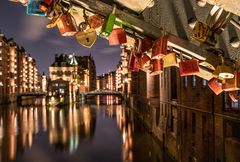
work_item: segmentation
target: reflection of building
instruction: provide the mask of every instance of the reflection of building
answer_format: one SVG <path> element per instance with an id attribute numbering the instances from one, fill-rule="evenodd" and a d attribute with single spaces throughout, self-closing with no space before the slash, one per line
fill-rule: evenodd
<path id="1" fill-rule="evenodd" d="M 50 81 L 49 87 L 53 87 L 58 84 L 55 83 L 58 81 L 62 82 L 62 80 L 65 81 L 69 82 L 69 85 L 68 90 L 64 92 L 69 92 L 69 95 L 74 97 L 78 93 L 86 92 L 87 91 L 93 90 L 95 89 L 96 79 L 96 71 L 94 61 L 92 57 L 90 56 L 77 56 L 61 54 L 62 55 L 57 56 L 56 54 L 54 63 L 49 67 L 50 75 Z M 54 80 L 54 85 L 50 85 Z M 52 95 L 55 95 L 54 92 L 52 92 Z"/>
<path id="2" fill-rule="evenodd" d="M 48 134 L 50 144 L 54 145 L 57 150 L 63 151 L 67 151 L 73 153 L 78 147 L 81 141 L 91 140 L 94 134 L 96 126 L 96 110 L 86 106 L 79 108 L 74 105 L 70 105 L 70 107 L 63 109 L 48 109 L 45 107 L 28 107 L 26 108 L 20 107 L 17 109 L 12 109 L 0 110 L 0 161 L 6 162 L 13 161 L 18 154 L 22 154 L 27 147 L 31 148 L 36 140 L 34 140 L 37 136 L 37 134 L 43 131 Z"/>
<path id="3" fill-rule="evenodd" d="M 5 34 L 0 33 L 0 103 L 4 102 L 8 102 L 15 101 L 16 99 L 16 95 L 19 93 L 36 92 L 40 91 L 40 87 L 38 70 L 37 69 L 35 60 L 29 55 L 27 55 L 25 51 L 22 47 L 20 49 L 19 47 L 15 41 L 11 38 L 12 39 L 8 39 L 3 35 Z"/>
<path id="4" fill-rule="evenodd" d="M 104 74 L 102 75 L 97 77 L 97 90 L 111 90 L 115 91 L 116 89 L 116 72 L 114 71 L 112 72 L 108 72 L 110 73 Z"/>
<path id="5" fill-rule="evenodd" d="M 41 84 L 42 92 L 47 93 L 47 78 L 45 74 L 46 73 L 43 73 L 41 79 Z"/>
<path id="6" fill-rule="evenodd" d="M 224 161 L 225 156 L 232 161 L 238 161 L 238 155 L 229 154 L 230 150 L 236 149 L 239 151 L 238 145 L 236 141 L 240 139 L 240 134 L 235 131 L 239 126 L 238 118 L 239 114 L 234 113 L 236 109 L 230 109 L 229 106 L 224 107 L 224 94 L 217 96 L 208 88 L 207 81 L 196 76 L 190 76 L 180 77 L 178 68 L 173 67 L 164 69 L 164 72 L 159 75 L 152 76 L 147 73 L 140 71 L 135 75 L 136 91 L 132 93 L 129 102 L 141 114 L 145 124 L 164 145 L 172 157 L 179 161 Z M 232 121 L 224 124 L 228 120 Z M 230 103 L 235 106 L 237 104 Z"/>

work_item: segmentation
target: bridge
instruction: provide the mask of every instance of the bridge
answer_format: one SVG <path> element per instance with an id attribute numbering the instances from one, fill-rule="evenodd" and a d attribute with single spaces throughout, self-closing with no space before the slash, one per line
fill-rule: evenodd
<path id="1" fill-rule="evenodd" d="M 90 96 L 95 96 L 99 95 L 103 96 L 110 95 L 121 97 L 123 97 L 123 93 L 118 91 L 106 90 L 94 90 L 96 91 L 92 91 L 84 93 L 83 94 L 85 97 Z"/>
<path id="2" fill-rule="evenodd" d="M 24 93 L 21 93 L 17 95 L 18 97 L 29 96 L 36 96 L 34 97 L 46 96 L 46 93 L 40 92 L 28 92 Z"/>

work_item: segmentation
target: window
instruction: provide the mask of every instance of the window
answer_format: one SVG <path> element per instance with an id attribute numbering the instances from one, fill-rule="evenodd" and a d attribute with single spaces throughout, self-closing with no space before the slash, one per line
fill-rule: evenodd
<path id="1" fill-rule="evenodd" d="M 187 88 L 188 84 L 188 77 L 186 76 L 184 76 L 184 87 Z"/>
<path id="2" fill-rule="evenodd" d="M 202 86 L 205 86 L 203 87 L 207 86 L 207 80 L 203 79 L 202 80 Z"/>
<path id="3" fill-rule="evenodd" d="M 195 87 L 196 87 L 196 76 L 194 74 L 192 77 L 192 86 Z"/>
<path id="4" fill-rule="evenodd" d="M 3 86 L 3 84 L 4 83 L 0 82 L 0 86 Z"/>
<path id="5" fill-rule="evenodd" d="M 227 92 L 225 92 L 224 95 L 225 111 L 228 111 L 233 112 L 240 111 L 240 100 L 236 101 L 238 102 L 233 102 L 230 98 Z"/>

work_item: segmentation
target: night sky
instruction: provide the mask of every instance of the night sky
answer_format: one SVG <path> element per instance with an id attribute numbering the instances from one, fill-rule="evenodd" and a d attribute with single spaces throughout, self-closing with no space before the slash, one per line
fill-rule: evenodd
<path id="1" fill-rule="evenodd" d="M 4 33 L 7 38 L 13 38 L 19 45 L 24 47 L 27 52 L 34 58 L 36 59 L 37 65 L 41 73 L 44 72 L 48 74 L 48 68 L 54 60 L 54 55 L 57 53 L 73 53 L 73 52 L 77 55 L 88 55 L 91 53 L 94 58 L 96 66 L 97 74 L 99 75 L 116 69 L 116 65 L 120 59 L 120 53 L 121 51 L 119 47 L 112 47 L 108 46 L 108 41 L 101 38 L 98 38 L 95 45 L 90 49 L 81 46 L 74 37 L 62 37 L 59 32 L 57 27 L 52 29 L 48 29 L 44 26 L 48 23 L 48 19 L 45 17 L 30 16 L 26 14 L 26 7 L 22 6 L 21 4 L 10 2 L 7 0 L 1 0 L 0 5 L 0 30 Z"/>

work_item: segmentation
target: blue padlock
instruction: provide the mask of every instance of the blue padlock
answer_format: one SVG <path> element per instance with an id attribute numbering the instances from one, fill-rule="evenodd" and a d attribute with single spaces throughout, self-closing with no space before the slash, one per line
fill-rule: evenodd
<path id="1" fill-rule="evenodd" d="M 41 11 L 39 7 L 39 6 L 41 2 L 41 0 L 29 0 L 27 6 L 27 13 L 28 15 L 41 16 L 45 16 L 48 14 L 46 13 Z"/>

